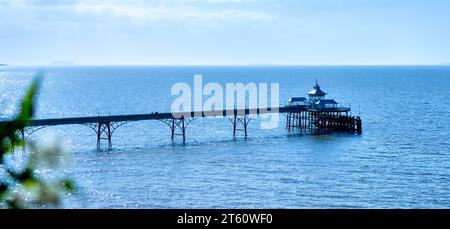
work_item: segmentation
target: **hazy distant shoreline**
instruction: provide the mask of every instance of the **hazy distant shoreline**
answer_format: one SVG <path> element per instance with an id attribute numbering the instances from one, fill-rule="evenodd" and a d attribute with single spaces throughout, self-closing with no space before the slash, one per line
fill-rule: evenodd
<path id="1" fill-rule="evenodd" d="M 243 65 L 235 64 L 236 65 L 230 64 L 231 65 L 225 64 L 221 65 L 217 64 L 216 65 L 200 64 L 195 65 L 195 64 L 184 65 L 182 64 L 165 64 L 157 65 L 147 64 L 149 65 L 141 64 L 131 65 L 125 64 L 124 65 L 118 64 L 78 64 L 66 62 L 66 63 L 59 62 L 57 63 L 51 63 L 47 65 L 22 65 L 18 65 L 0 64 L 0 66 L 28 67 L 282 67 L 280 68 L 287 67 L 430 67 L 449 66 L 450 63 L 434 64 L 428 64 L 406 65 L 350 65 L 327 65 L 325 64 L 321 65 L 317 64 L 307 65 L 292 65 L 270 64 L 241 64 Z"/>

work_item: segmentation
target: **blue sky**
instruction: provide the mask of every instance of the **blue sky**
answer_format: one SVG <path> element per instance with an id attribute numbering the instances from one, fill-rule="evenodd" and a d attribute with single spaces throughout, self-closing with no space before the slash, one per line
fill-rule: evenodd
<path id="1" fill-rule="evenodd" d="M 292 65 L 405 65 L 450 63 L 450 1 L 444 0 L 423 1 L 415 0 L 287 0 L 283 1 L 269 0 L 163 0 L 156 1 L 131 0 L 14 0 L 0 0 L 0 63 L 19 65 L 44 65 L 54 61 L 70 61 L 84 65 L 225 65 L 269 64 Z"/>

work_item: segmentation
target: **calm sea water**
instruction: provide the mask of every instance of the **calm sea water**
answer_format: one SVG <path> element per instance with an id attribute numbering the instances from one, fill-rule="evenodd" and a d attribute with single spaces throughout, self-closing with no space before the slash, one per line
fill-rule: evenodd
<path id="1" fill-rule="evenodd" d="M 328 95 L 346 105 L 351 104 L 355 115 L 360 114 L 363 120 L 363 136 L 338 135 L 306 136 L 285 132 L 283 115 L 280 120 L 280 127 L 274 130 L 260 130 L 257 120 L 251 122 L 248 139 L 239 136 L 233 139 L 231 123 L 226 119 L 202 119 L 194 121 L 188 128 L 186 145 L 179 139 L 171 143 L 169 128 L 159 121 L 145 121 L 130 123 L 119 128 L 114 134 L 112 151 L 96 149 L 96 138 L 93 131 L 82 125 L 45 128 L 30 136 L 40 141 L 54 134 L 65 140 L 73 155 L 72 166 L 66 170 L 80 186 L 77 194 L 67 198 L 63 207 L 72 208 L 342 208 L 450 208 L 450 67 L 62 67 L 44 69 L 45 79 L 40 96 L 37 116 L 41 118 L 159 112 L 170 111 L 170 106 L 175 97 L 170 94 L 171 86 L 177 82 L 193 83 L 193 74 L 203 74 L 205 82 L 280 83 L 280 103 L 293 96 L 305 96 L 317 79 Z M 19 101 L 38 68 L 1 67 L 0 72 L 0 117 L 9 117 L 15 113 Z"/>

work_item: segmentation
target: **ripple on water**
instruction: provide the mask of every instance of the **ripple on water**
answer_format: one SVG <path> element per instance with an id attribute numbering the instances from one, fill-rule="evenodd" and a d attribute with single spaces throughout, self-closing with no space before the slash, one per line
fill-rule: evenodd
<path id="1" fill-rule="evenodd" d="M 196 120 L 188 128 L 186 145 L 178 138 L 172 143 L 169 129 L 159 122 L 151 121 L 130 123 L 119 128 L 113 135 L 113 150 L 95 150 L 96 140 L 95 135 L 83 126 L 54 127 L 41 130 L 35 134 L 43 137 L 54 131 L 67 138 L 73 152 L 73 165 L 68 171 L 80 187 L 79 193 L 69 197 L 65 206 L 85 208 L 331 208 L 383 208 L 387 207 L 402 208 L 450 208 L 450 191 L 449 128 L 448 104 L 442 102 L 442 98 L 450 98 L 449 68 L 410 67 L 386 68 L 354 67 L 270 68 L 221 68 L 187 67 L 173 68 L 161 67 L 123 68 L 105 67 L 85 68 L 49 69 L 39 100 L 38 117 L 53 117 L 86 116 L 104 114 L 146 113 L 156 111 L 167 111 L 174 98 L 170 96 L 170 89 L 174 83 L 191 79 L 193 72 L 203 73 L 205 83 L 214 81 L 223 84 L 229 82 L 269 82 L 280 81 L 280 100 L 306 93 L 315 79 L 319 78 L 330 97 L 341 97 L 359 107 L 363 121 L 363 136 L 332 135 L 320 136 L 308 136 L 285 132 L 284 117 L 280 116 L 280 128 L 260 131 L 258 122 L 251 122 L 247 139 L 241 135 L 232 138 L 231 125 L 226 119 Z M 0 118 L 13 115 L 22 94 L 35 72 L 31 69 L 17 69 L 0 72 Z M 440 96 L 430 95 L 428 91 L 440 91 Z M 378 100 L 388 90 L 390 95 Z M 420 112 L 424 106 L 430 112 Z"/>

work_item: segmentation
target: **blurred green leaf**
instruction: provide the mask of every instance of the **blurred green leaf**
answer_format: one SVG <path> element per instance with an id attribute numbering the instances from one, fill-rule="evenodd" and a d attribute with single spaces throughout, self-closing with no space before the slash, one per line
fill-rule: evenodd
<path id="1" fill-rule="evenodd" d="M 38 199 L 41 204 L 51 204 L 55 206 L 59 205 L 60 202 L 57 190 L 53 189 L 50 187 L 46 187 L 46 185 L 45 184 L 41 184 L 41 187 L 39 195 L 39 199 Z"/>
<path id="2" fill-rule="evenodd" d="M 34 106 L 36 98 L 36 95 L 40 86 L 42 82 L 42 80 L 40 77 L 36 77 L 25 95 L 22 101 L 21 108 L 20 112 L 18 116 L 14 121 L 16 130 L 24 129 L 23 128 L 30 119 L 31 119 L 34 113 Z"/>
<path id="3" fill-rule="evenodd" d="M 8 189 L 8 185 L 0 181 L 0 202 L 2 201 L 3 197 L 7 191 Z"/>
<path id="4" fill-rule="evenodd" d="M 0 192 L 6 191 L 8 186 L 4 183 L 2 182 L 0 182 Z"/>
<path id="5" fill-rule="evenodd" d="M 23 209 L 24 207 L 23 203 L 22 202 L 18 196 L 14 196 L 13 198 L 6 201 L 6 204 L 7 208 L 12 209 Z"/>
<path id="6" fill-rule="evenodd" d="M 66 179 L 61 181 L 61 184 L 64 190 L 70 193 L 74 191 L 75 190 L 75 186 L 73 182 L 74 181 L 68 180 L 70 179 Z"/>
<path id="7" fill-rule="evenodd" d="M 9 170 L 8 171 L 9 174 L 14 178 L 21 182 L 23 182 L 29 179 L 34 179 L 33 170 L 30 168 L 26 168 L 25 171 L 21 172 L 16 172 Z"/>
<path id="8" fill-rule="evenodd" d="M 26 143 L 22 136 L 24 129 L 33 116 L 35 111 L 34 107 L 36 103 L 36 96 L 41 85 L 42 81 L 41 77 L 36 77 L 24 97 L 20 108 L 20 112 L 14 120 L 0 124 L 0 168 L 5 169 L 8 182 L 2 176 L 0 182 L 0 206 L 5 206 L 9 208 L 24 208 L 28 206 L 47 206 L 48 203 L 56 206 L 60 205 L 59 193 L 61 189 L 68 192 L 73 192 L 75 188 L 74 183 L 69 179 L 64 179 L 56 183 L 48 181 L 45 178 L 35 175 L 35 167 L 29 157 L 25 164 L 25 168 L 19 172 L 4 164 L 5 154 L 9 153 L 13 153 L 15 149 L 25 145 Z M 21 185 L 28 192 L 38 192 L 37 197 L 23 197 L 22 191 L 16 191 L 10 189 L 16 186 Z M 46 155 L 53 157 L 59 154 L 60 148 L 50 148 Z M 29 149 L 33 154 L 38 153 L 42 150 L 32 146 L 32 142 L 28 142 Z M 42 160 L 42 158 L 37 159 Z M 34 205 L 29 205 L 31 203 Z"/>
<path id="9" fill-rule="evenodd" d="M 33 190 L 34 189 L 39 188 L 39 182 L 37 180 L 33 179 L 28 179 L 22 182 L 22 183 L 25 188 L 29 190 Z"/>

